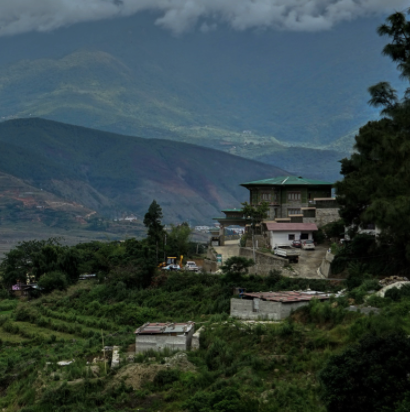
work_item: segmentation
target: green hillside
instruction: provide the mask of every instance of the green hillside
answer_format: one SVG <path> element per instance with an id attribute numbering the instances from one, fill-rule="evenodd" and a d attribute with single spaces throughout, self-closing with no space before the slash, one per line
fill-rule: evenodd
<path id="1" fill-rule="evenodd" d="M 285 33 L 272 31 L 234 32 L 222 26 L 216 31 L 208 34 L 192 32 L 178 38 L 154 25 L 155 16 L 143 13 L 132 17 L 78 25 L 48 34 L 34 33 L 0 39 L 0 46 L 3 51 L 0 61 L 0 117 L 34 115 L 74 124 L 137 136 L 183 139 L 190 141 L 193 128 L 202 127 L 205 139 L 220 139 L 225 134 L 250 131 L 256 136 L 274 137 L 282 141 L 312 146 L 324 146 L 378 115 L 367 106 L 367 88 L 376 82 L 393 78 L 394 70 L 380 54 L 383 43 L 375 31 L 381 20 L 371 19 L 342 24 L 325 33 Z"/>
<path id="2" fill-rule="evenodd" d="M 77 202 L 111 218 L 122 211 L 135 214 L 141 218 L 154 198 L 163 206 L 166 222 L 209 222 L 211 218 L 218 215 L 221 208 L 236 207 L 247 198 L 248 192 L 238 185 L 243 182 L 269 176 L 276 176 L 286 174 L 282 169 L 242 158 L 211 149 L 183 143 L 158 139 L 147 139 L 125 136 L 39 119 L 22 119 L 0 123 L 0 143 L 4 149 L 0 151 L 0 170 L 66 199 Z"/>

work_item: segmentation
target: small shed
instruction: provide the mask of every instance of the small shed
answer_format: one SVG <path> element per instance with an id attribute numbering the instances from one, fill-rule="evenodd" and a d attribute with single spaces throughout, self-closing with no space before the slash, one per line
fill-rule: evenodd
<path id="1" fill-rule="evenodd" d="M 289 316 L 291 312 L 299 308 L 308 304 L 311 299 L 328 300 L 331 295 L 323 292 L 309 291 L 285 291 L 283 292 L 269 292 L 243 293 L 242 299 L 234 298 L 231 299 L 230 315 L 236 318 L 250 320 L 264 319 L 277 321 L 282 320 Z"/>
<path id="2" fill-rule="evenodd" d="M 173 350 L 189 350 L 191 347 L 192 340 L 195 330 L 195 323 L 191 321 L 184 323 L 146 323 L 135 331 L 136 337 L 136 353 L 144 352 L 150 349 L 159 350 L 166 348 Z"/>
<path id="3" fill-rule="evenodd" d="M 291 245 L 294 240 L 302 240 L 313 239 L 313 232 L 318 230 L 317 224 L 311 223 L 293 223 L 271 222 L 266 222 L 266 228 L 270 235 L 270 243 L 272 248 L 278 245 Z"/>

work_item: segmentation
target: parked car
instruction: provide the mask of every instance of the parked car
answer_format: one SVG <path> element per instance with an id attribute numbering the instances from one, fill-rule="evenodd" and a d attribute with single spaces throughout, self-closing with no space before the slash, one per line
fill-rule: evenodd
<path id="1" fill-rule="evenodd" d="M 308 240 L 302 240 L 302 248 L 306 250 L 314 250 L 315 248 L 315 244 L 313 240 L 310 240 L 306 239 Z"/>
<path id="2" fill-rule="evenodd" d="M 199 268 L 194 261 L 187 261 L 186 265 L 185 266 L 185 270 L 187 271 L 191 271 L 198 272 Z"/>
<path id="3" fill-rule="evenodd" d="M 297 248 L 301 248 L 302 244 L 301 246 L 301 240 L 293 240 L 292 245 L 292 246 Z"/>
<path id="4" fill-rule="evenodd" d="M 162 270 L 173 271 L 177 271 L 181 270 L 180 266 L 177 264 L 172 264 L 168 265 L 164 267 L 162 267 Z"/>

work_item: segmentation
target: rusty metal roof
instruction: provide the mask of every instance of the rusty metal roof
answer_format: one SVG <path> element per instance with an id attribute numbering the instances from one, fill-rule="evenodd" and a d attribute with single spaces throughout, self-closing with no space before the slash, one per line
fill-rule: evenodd
<path id="1" fill-rule="evenodd" d="M 326 293 L 320 292 L 311 291 L 307 292 L 291 291 L 283 291 L 279 292 L 263 292 L 243 293 L 243 297 L 256 298 L 268 301 L 273 301 L 277 302 L 290 303 L 302 301 L 309 301 L 315 299 L 326 300 L 330 298 L 330 295 Z"/>
<path id="2" fill-rule="evenodd" d="M 177 333 L 179 334 L 188 332 L 194 327 L 195 323 L 190 321 L 186 323 L 147 323 L 138 328 L 135 332 L 135 334 L 164 334 Z"/>
<path id="3" fill-rule="evenodd" d="M 267 230 L 272 231 L 317 231 L 318 229 L 316 224 L 312 223 L 280 223 L 276 222 L 274 223 L 266 223 Z"/>

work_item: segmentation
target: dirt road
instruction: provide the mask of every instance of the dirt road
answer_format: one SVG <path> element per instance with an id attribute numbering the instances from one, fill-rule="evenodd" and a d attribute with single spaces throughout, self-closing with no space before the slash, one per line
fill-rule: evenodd
<path id="1" fill-rule="evenodd" d="M 284 275 L 293 277 L 302 278 L 306 278 L 319 279 L 324 277 L 318 275 L 317 270 L 326 254 L 327 247 L 318 245 L 315 250 L 301 250 L 301 255 L 297 264 L 291 264 L 291 270 L 284 270 L 283 273 Z"/>

